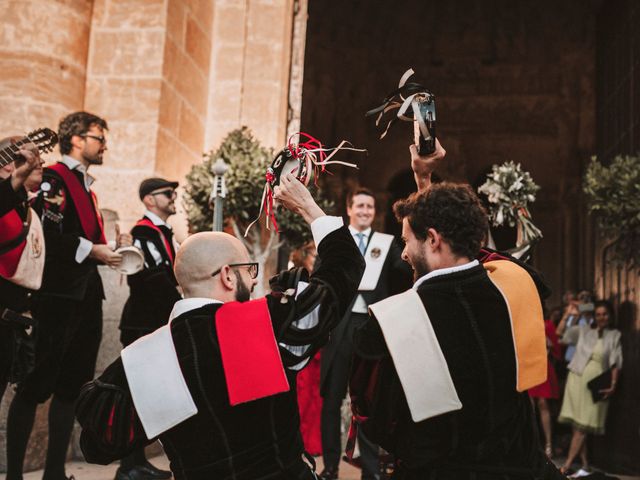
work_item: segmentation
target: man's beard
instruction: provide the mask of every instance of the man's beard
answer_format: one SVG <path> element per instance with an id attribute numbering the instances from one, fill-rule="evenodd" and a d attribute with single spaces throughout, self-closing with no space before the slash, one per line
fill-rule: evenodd
<path id="1" fill-rule="evenodd" d="M 235 295 L 236 301 L 241 302 L 245 302 L 250 300 L 251 291 L 243 281 L 240 274 L 236 271 L 234 271 L 237 281 L 237 286 Z"/>
<path id="2" fill-rule="evenodd" d="M 431 272 L 432 270 L 427 261 L 426 256 L 423 255 L 419 257 L 412 260 L 412 264 L 414 271 L 414 282 L 425 275 Z"/>
<path id="3" fill-rule="evenodd" d="M 91 165 L 102 165 L 103 163 L 103 154 L 101 153 L 95 153 L 97 154 L 91 156 L 83 154 L 83 158 Z"/>

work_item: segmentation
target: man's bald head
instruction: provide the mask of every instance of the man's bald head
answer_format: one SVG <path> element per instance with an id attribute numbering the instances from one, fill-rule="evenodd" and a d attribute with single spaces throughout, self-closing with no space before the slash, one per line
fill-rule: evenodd
<path id="1" fill-rule="evenodd" d="M 233 236 L 222 232 L 201 232 L 191 236 L 179 247 L 174 266 L 176 278 L 183 290 L 186 297 L 212 297 L 212 291 L 218 286 L 216 280 L 211 276 L 213 272 L 228 264 L 248 262 L 249 258 L 248 252 L 240 240 Z"/>

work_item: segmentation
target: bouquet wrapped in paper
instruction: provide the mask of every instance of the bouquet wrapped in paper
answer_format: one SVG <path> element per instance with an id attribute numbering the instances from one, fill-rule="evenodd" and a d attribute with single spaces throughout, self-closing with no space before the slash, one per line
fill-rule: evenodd
<path id="1" fill-rule="evenodd" d="M 535 201 L 537 192 L 540 188 L 533 180 L 528 172 L 523 170 L 520 164 L 512 161 L 508 161 L 501 165 L 493 165 L 491 173 L 487 175 L 487 181 L 478 188 L 479 193 L 487 195 L 489 206 L 489 214 L 491 221 L 494 226 L 506 225 L 517 228 L 518 234 L 516 246 L 512 253 L 525 253 L 533 243 L 542 238 L 542 232 L 533 224 L 529 210 L 529 204 Z"/>

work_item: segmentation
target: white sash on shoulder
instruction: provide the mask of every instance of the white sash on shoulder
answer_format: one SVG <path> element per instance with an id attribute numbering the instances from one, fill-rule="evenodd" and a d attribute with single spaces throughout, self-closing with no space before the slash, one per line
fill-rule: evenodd
<path id="1" fill-rule="evenodd" d="M 11 282 L 32 290 L 38 290 L 41 286 L 43 275 L 45 259 L 45 241 L 42 226 L 37 214 L 30 207 L 28 211 L 29 230 L 25 239 L 26 243 L 13 276 L 6 279 Z"/>
<path id="2" fill-rule="evenodd" d="M 383 266 L 390 249 L 394 236 L 378 232 L 374 232 L 371 237 L 364 256 L 366 264 L 366 268 L 358 289 L 360 291 L 370 291 L 376 288 Z"/>
<path id="3" fill-rule="evenodd" d="M 170 324 L 160 328 L 151 334 L 141 338 L 122 350 L 121 356 L 134 405 L 148 439 L 155 437 L 194 415 L 198 412 L 181 371 L 171 333 Z"/>
<path id="4" fill-rule="evenodd" d="M 406 397 L 413 421 L 418 422 L 449 412 L 461 409 L 462 405 L 456 391 L 445 359 L 425 308 L 417 292 L 410 288 L 405 292 L 370 305 L 370 311 L 374 315 L 380 326 Z"/>

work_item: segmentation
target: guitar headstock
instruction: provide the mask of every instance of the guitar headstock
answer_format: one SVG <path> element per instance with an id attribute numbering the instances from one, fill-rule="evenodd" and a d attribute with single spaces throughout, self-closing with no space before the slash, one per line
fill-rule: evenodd
<path id="1" fill-rule="evenodd" d="M 56 133 L 52 130 L 48 128 L 39 128 L 27 134 L 26 138 L 37 146 L 40 153 L 46 153 L 51 152 L 58 142 L 58 137 Z"/>

